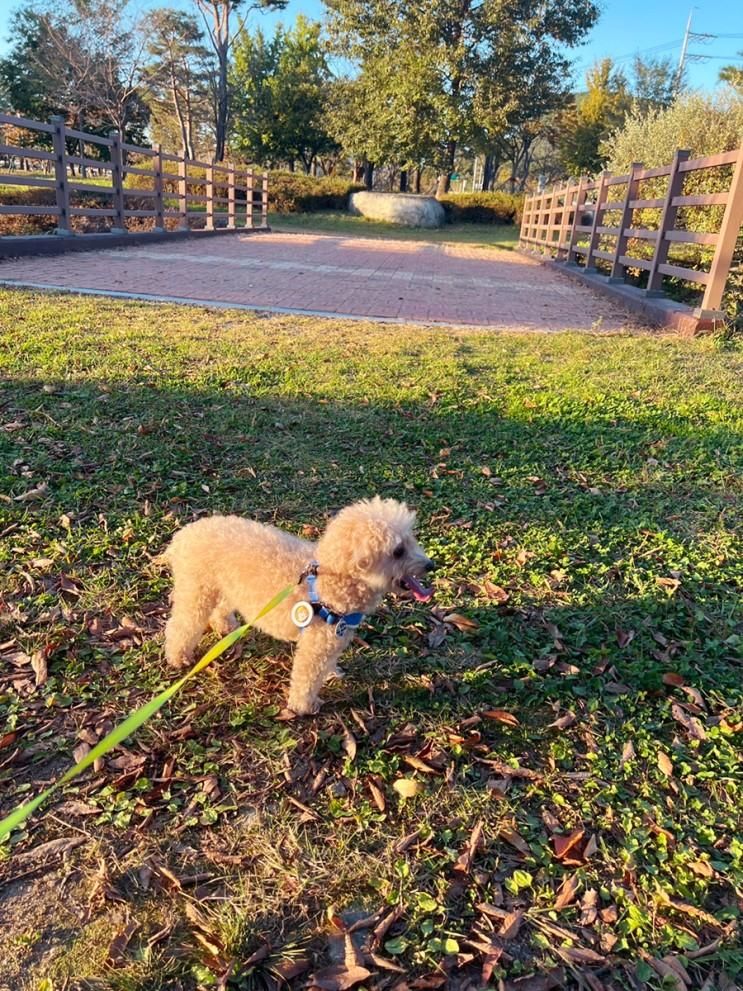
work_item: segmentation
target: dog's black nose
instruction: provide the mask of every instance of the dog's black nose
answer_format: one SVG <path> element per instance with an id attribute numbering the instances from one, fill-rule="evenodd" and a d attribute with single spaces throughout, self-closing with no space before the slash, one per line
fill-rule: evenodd
<path id="1" fill-rule="evenodd" d="M 428 559 L 425 566 L 425 571 L 428 572 L 434 571 L 436 569 L 436 565 L 434 561 Z"/>

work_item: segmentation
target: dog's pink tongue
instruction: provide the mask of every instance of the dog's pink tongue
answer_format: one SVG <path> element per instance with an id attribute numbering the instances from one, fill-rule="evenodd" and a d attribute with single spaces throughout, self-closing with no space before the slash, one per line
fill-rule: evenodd
<path id="1" fill-rule="evenodd" d="M 433 593 L 432 589 L 423 587 L 417 580 L 417 579 L 409 575 L 406 575 L 404 580 L 416 600 L 422 602 L 428 602 L 432 597 Z"/>

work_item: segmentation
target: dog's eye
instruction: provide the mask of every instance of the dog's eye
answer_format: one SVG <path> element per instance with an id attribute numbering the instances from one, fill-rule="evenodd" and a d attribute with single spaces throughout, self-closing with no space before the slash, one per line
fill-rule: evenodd
<path id="1" fill-rule="evenodd" d="M 397 559 L 402 558 L 405 553 L 405 548 L 403 544 L 400 544 L 394 549 L 393 553 L 393 557 Z"/>

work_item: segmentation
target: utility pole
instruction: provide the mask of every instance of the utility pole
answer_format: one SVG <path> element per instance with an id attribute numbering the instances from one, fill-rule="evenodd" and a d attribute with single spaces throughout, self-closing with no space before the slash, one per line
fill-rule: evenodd
<path id="1" fill-rule="evenodd" d="M 678 65 L 674 83 L 674 93 L 678 94 L 682 82 L 691 30 L 693 7 L 689 13 Z"/>

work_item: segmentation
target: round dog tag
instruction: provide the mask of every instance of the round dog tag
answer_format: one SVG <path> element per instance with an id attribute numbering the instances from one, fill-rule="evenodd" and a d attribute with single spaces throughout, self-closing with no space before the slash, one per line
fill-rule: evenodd
<path id="1" fill-rule="evenodd" d="M 314 617 L 314 611 L 312 605 L 305 600 L 299 600 L 293 607 L 291 613 L 291 619 L 298 628 L 304 628 L 308 626 Z"/>

